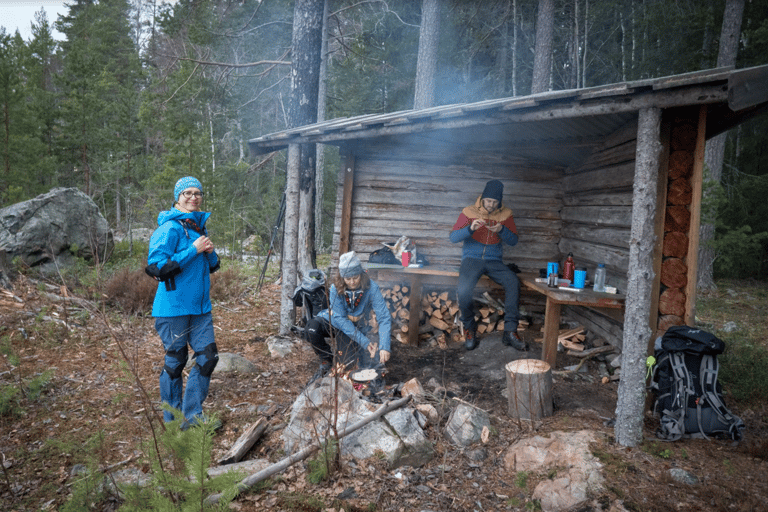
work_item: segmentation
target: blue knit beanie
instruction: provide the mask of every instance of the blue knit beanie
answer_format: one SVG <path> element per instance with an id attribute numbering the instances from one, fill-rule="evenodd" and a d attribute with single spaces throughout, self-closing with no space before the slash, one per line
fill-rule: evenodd
<path id="1" fill-rule="evenodd" d="M 488 181 L 480 198 L 484 198 L 495 199 L 501 203 L 503 194 L 503 183 L 498 180 L 492 180 Z"/>
<path id="2" fill-rule="evenodd" d="M 193 177 L 189 176 L 181 178 L 177 181 L 174 190 L 174 201 L 178 201 L 180 194 L 185 190 L 192 187 L 199 189 L 202 193 L 203 190 L 201 182 Z"/>

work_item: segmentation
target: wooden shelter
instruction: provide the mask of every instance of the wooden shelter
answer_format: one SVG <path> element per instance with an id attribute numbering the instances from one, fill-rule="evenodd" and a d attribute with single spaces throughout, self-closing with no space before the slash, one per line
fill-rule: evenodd
<path id="1" fill-rule="evenodd" d="M 341 154 L 334 231 L 336 255 L 355 249 L 365 262 L 366 255 L 405 234 L 412 238 L 437 275 L 440 269 L 457 269 L 461 255 L 461 244 L 452 244 L 447 237 L 462 208 L 474 202 L 489 179 L 501 179 L 505 185 L 504 204 L 512 209 L 519 232 L 519 244 L 505 250 L 505 261 L 516 263 L 524 273 L 536 273 L 550 261 L 562 261 L 570 251 L 590 276 L 599 262 L 607 265 L 608 283 L 627 295 L 626 312 L 567 306 L 561 311 L 615 344 L 621 344 L 624 330 L 633 322 L 655 329 L 694 321 L 699 223 L 706 140 L 768 109 L 768 65 L 740 70 L 723 68 L 661 78 L 479 102 L 331 120 L 250 139 L 251 153 L 265 153 L 284 149 L 292 144 L 319 143 L 338 146 Z"/>

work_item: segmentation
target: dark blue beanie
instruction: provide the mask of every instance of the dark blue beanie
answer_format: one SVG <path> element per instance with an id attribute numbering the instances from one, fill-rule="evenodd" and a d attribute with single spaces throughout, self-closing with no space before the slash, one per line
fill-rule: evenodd
<path id="1" fill-rule="evenodd" d="M 483 192 L 481 198 L 485 198 L 494 199 L 501 203 L 503 194 L 503 185 L 501 181 L 497 180 L 492 180 L 487 182 Z"/>

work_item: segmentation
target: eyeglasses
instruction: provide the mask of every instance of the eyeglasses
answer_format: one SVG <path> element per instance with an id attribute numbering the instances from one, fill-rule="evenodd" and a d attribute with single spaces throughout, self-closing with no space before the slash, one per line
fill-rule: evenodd
<path id="1" fill-rule="evenodd" d="M 183 191 L 182 194 L 185 198 L 189 199 L 194 197 L 195 198 L 202 198 L 204 194 L 201 192 Z"/>

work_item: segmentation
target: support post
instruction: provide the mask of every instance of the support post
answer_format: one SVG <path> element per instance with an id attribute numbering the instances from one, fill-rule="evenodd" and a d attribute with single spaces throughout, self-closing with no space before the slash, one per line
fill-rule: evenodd
<path id="1" fill-rule="evenodd" d="M 649 321 L 654 275 L 653 258 L 656 243 L 655 222 L 657 207 L 657 183 L 662 145 L 660 141 L 661 110 L 657 108 L 643 108 L 639 113 L 633 194 L 633 201 L 627 288 L 622 353 L 622 378 L 619 385 L 616 414 L 615 437 L 617 443 L 624 446 L 635 446 L 641 442 L 645 399 L 645 364 L 649 339 L 652 334 Z"/>

